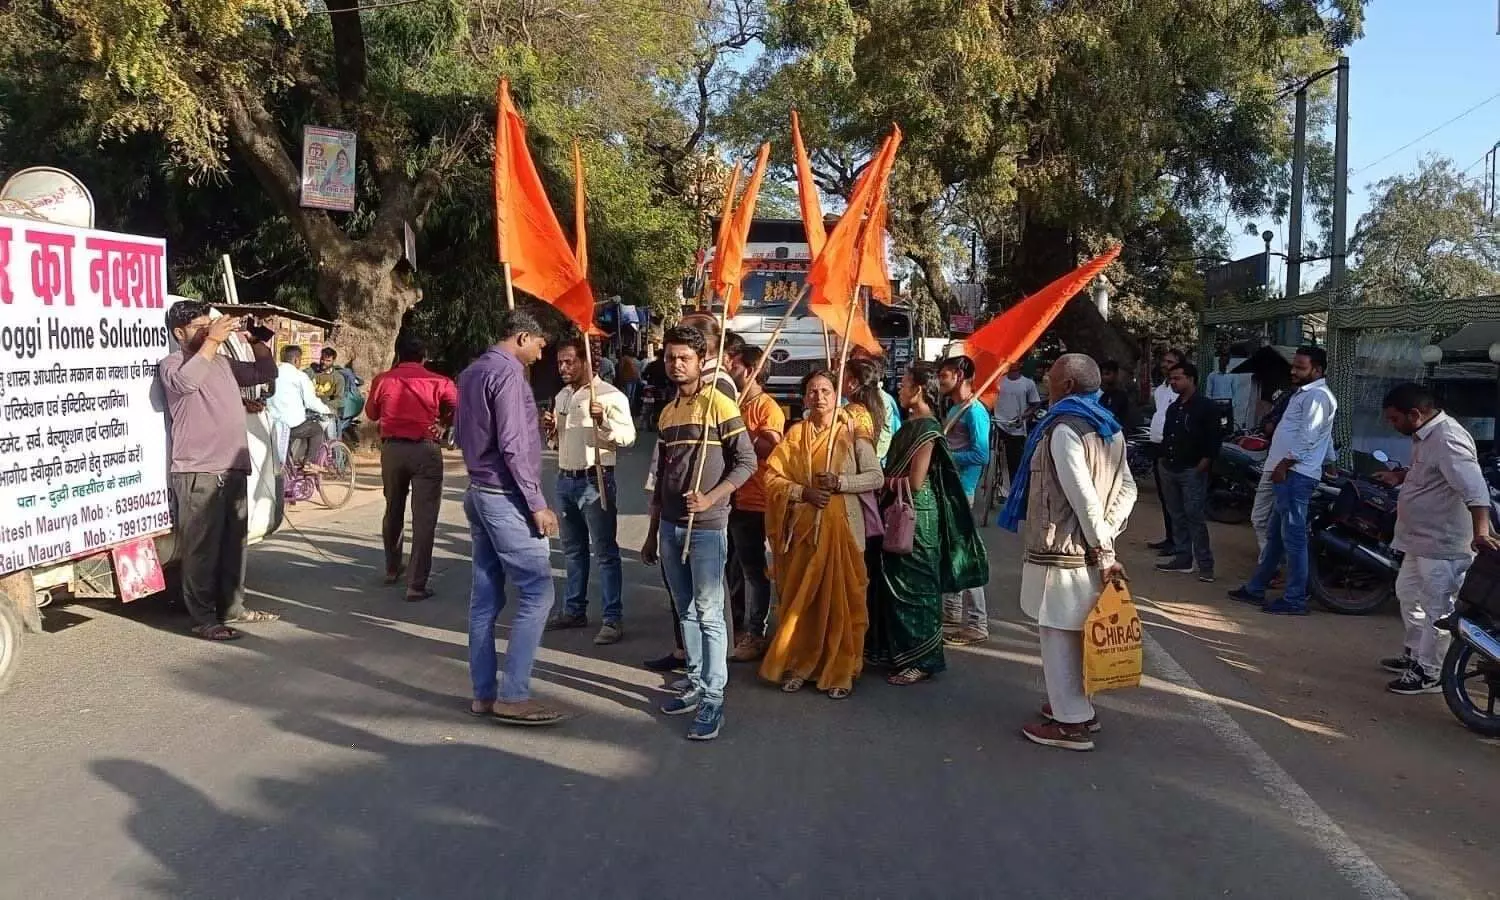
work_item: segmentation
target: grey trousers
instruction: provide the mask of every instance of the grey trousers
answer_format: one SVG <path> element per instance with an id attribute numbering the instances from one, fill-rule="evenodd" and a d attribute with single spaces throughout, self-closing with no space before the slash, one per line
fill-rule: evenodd
<path id="1" fill-rule="evenodd" d="M 381 452 L 382 485 L 386 504 L 382 530 L 387 574 L 394 575 L 400 571 L 403 556 L 406 507 L 410 496 L 412 512 L 412 543 L 408 576 L 408 592 L 416 595 L 426 589 L 431 569 L 434 540 L 442 496 L 443 462 L 440 447 L 433 441 L 385 440 Z"/>
<path id="2" fill-rule="evenodd" d="M 1255 532 L 1260 552 L 1264 552 L 1266 546 L 1270 525 L 1274 515 L 1275 500 L 1274 495 L 1274 484 L 1271 479 L 1272 468 L 1267 466 L 1257 486 L 1251 514 L 1251 523 Z"/>
<path id="3" fill-rule="evenodd" d="M 196 626 L 211 626 L 237 617 L 244 613 L 245 552 L 248 529 L 247 476 L 243 473 L 172 473 L 171 484 L 184 602 Z"/>
<path id="4" fill-rule="evenodd" d="M 1164 504 L 1171 517 L 1173 547 L 1171 553 L 1177 560 L 1194 559 L 1200 573 L 1212 574 L 1214 570 L 1214 562 L 1207 523 L 1207 508 L 1209 475 L 1191 468 L 1181 471 L 1173 471 L 1164 461 L 1158 463 Z"/>

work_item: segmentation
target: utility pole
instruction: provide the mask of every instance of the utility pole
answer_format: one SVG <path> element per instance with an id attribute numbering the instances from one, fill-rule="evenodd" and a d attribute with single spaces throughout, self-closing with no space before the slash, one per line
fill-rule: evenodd
<path id="1" fill-rule="evenodd" d="M 1300 270 L 1303 245 L 1302 231 L 1306 168 L 1307 83 L 1303 84 L 1295 93 L 1294 139 L 1286 282 L 1284 292 L 1288 301 L 1300 296 Z M 1301 322 L 1299 317 L 1291 317 L 1280 322 L 1280 343 L 1293 345 L 1300 343 Z"/>
<path id="2" fill-rule="evenodd" d="M 1334 178 L 1332 235 L 1330 279 L 1336 302 L 1341 302 L 1345 282 L 1346 266 L 1348 176 L 1349 88 L 1349 61 L 1347 57 L 1340 56 L 1337 69 L 1337 103 L 1334 160 Z"/>

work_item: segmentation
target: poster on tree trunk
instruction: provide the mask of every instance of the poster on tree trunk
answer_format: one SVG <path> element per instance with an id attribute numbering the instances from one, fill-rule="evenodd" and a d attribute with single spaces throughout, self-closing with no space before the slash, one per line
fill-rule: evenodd
<path id="1" fill-rule="evenodd" d="M 355 184 L 356 148 L 356 133 L 317 126 L 305 126 L 304 131 L 301 182 L 301 207 L 350 212 L 354 210 L 356 190 Z"/>

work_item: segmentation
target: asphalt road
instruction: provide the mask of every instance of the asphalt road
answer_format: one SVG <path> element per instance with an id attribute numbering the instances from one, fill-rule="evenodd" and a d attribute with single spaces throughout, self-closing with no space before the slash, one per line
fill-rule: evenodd
<path id="1" fill-rule="evenodd" d="M 212 645 L 182 636 L 185 620 L 157 602 L 49 609 L 49 633 L 28 641 L 28 659 L 0 713 L 0 898 L 101 897 L 279 898 L 324 897 L 755 897 L 1338 898 L 1495 896 L 1500 884 L 1492 838 L 1495 749 L 1455 727 L 1437 698 L 1389 698 L 1368 662 L 1399 638 L 1393 617 L 1257 622 L 1217 599 L 1224 590 L 1137 573 L 1134 584 L 1149 618 L 1148 678 L 1140 689 L 1101 697 L 1105 729 L 1095 754 L 1072 754 L 1029 745 L 1016 732 L 1043 699 L 1033 631 L 1015 606 L 1019 569 L 1014 538 L 990 528 L 993 636 L 988 644 L 952 653 L 949 671 L 931 683 L 899 689 L 867 676 L 842 704 L 810 691 L 788 697 L 734 667 L 723 737 L 708 745 L 683 740 L 684 721 L 655 714 L 664 682 L 637 665 L 670 645 L 669 621 L 657 572 L 638 563 L 646 451 L 637 449 L 621 465 L 628 636 L 618 646 L 593 648 L 590 631 L 547 635 L 536 672 L 536 693 L 576 714 L 558 729 L 509 729 L 465 716 L 467 551 L 460 478 L 450 477 L 439 531 L 434 600 L 407 605 L 398 589 L 380 587 L 379 507 L 372 492 L 341 512 L 295 511 L 296 524 L 251 553 L 249 583 L 255 603 L 286 615 L 235 645 Z M 1218 531 L 1222 577 L 1248 558 L 1244 535 Z M 1143 505 L 1131 540 L 1156 538 L 1154 509 Z"/>

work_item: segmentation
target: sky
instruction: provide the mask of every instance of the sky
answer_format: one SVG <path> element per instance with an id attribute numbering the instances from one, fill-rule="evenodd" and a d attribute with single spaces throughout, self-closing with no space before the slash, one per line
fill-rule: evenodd
<path id="1" fill-rule="evenodd" d="M 1350 64 L 1349 234 L 1368 207 L 1369 187 L 1383 178 L 1416 171 L 1421 158 L 1434 154 L 1448 157 L 1475 177 L 1482 175 L 1484 155 L 1500 138 L 1500 14 L 1496 0 L 1372 0 L 1366 7 L 1365 35 L 1347 50 Z M 1233 254 L 1238 257 L 1260 252 L 1263 247 L 1259 237 L 1238 237 Z M 1272 249 L 1285 253 L 1286 225 L 1257 223 L 1278 233 Z M 1312 285 L 1327 271 L 1325 267 L 1304 266 L 1302 285 Z M 1272 285 L 1281 286 L 1285 276 L 1284 262 L 1273 258 Z M 1486 104 L 1450 124 L 1443 124 L 1488 99 Z M 1401 147 L 1440 125 L 1440 129 L 1405 149 Z"/>

